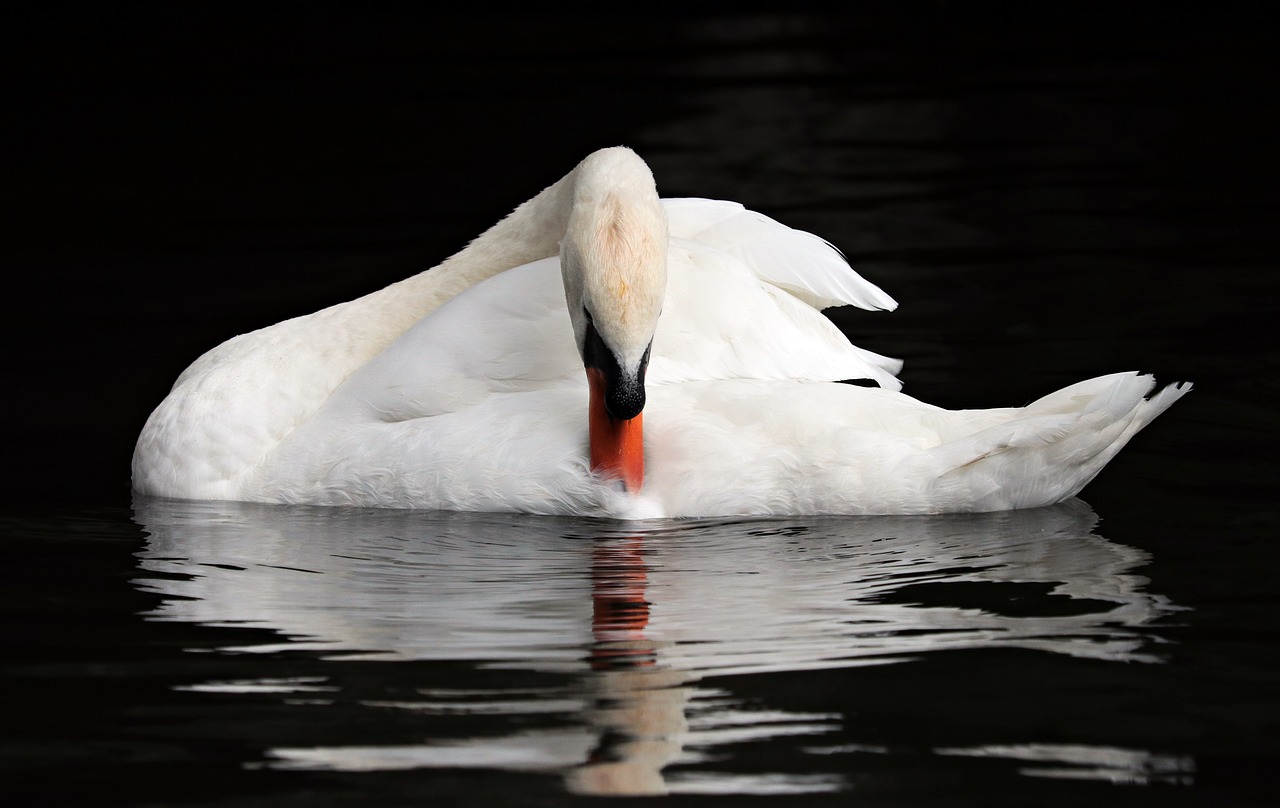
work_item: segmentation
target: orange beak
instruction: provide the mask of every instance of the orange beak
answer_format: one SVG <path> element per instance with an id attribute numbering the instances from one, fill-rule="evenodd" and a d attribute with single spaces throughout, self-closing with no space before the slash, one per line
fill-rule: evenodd
<path id="1" fill-rule="evenodd" d="M 588 366 L 587 373 L 589 384 L 589 436 L 591 469 L 604 477 L 622 480 L 625 491 L 638 492 L 643 484 L 644 462 L 642 427 L 642 413 L 629 420 L 616 419 L 605 408 L 605 378 L 603 372 Z"/>

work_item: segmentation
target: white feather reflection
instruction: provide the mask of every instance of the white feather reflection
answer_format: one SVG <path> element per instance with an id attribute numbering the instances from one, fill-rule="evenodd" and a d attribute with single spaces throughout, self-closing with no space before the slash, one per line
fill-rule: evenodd
<path id="1" fill-rule="evenodd" d="M 517 732 L 463 743 L 275 749 L 277 766 L 355 770 L 462 766 L 563 771 L 570 789 L 584 793 L 636 794 L 693 791 L 803 792 L 841 787 L 838 781 L 769 774 L 683 777 L 663 772 L 672 762 L 705 760 L 714 748 L 755 738 L 821 734 L 837 726 L 841 716 L 749 709 L 704 681 L 714 675 L 887 663 L 950 648 L 1014 647 L 1118 661 L 1153 661 L 1150 623 L 1175 608 L 1134 572 L 1147 556 L 1091 533 L 1097 518 L 1080 500 L 1041 510 L 944 517 L 805 518 L 625 523 L 512 515 L 296 508 L 232 503 L 191 503 L 139 498 L 136 517 L 150 534 L 138 586 L 164 597 L 151 619 L 269 628 L 284 637 L 279 645 L 250 646 L 239 650 L 310 649 L 334 658 L 464 660 L 475 665 L 580 673 L 584 685 L 575 692 L 450 695 L 376 707 L 422 711 L 460 709 L 476 713 L 558 711 L 577 722 L 566 730 Z M 1001 587 L 1036 585 L 1033 608 L 1001 611 Z"/>

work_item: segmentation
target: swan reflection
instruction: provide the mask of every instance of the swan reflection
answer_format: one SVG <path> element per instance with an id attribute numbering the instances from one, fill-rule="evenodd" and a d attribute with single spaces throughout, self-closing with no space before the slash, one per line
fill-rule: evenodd
<path id="1" fill-rule="evenodd" d="M 365 769 L 469 766 L 563 772 L 569 789 L 582 793 L 643 794 L 685 790 L 799 792 L 842 787 L 830 778 L 772 774 L 682 777 L 675 764 L 705 761 L 722 745 L 782 735 L 819 736 L 839 726 L 841 715 L 792 713 L 745 705 L 714 684 L 716 676 L 897 662 L 945 649 L 1018 648 L 1115 661 L 1154 661 L 1150 623 L 1176 609 L 1134 572 L 1148 560 L 1144 553 L 1097 536 L 1095 514 L 1079 499 L 1039 510 L 939 517 L 802 518 L 620 522 L 517 515 L 305 508 L 138 498 L 135 517 L 149 534 L 137 586 L 162 597 L 149 619 L 269 629 L 281 640 L 237 651 L 309 650 L 331 659 L 464 661 L 471 665 L 570 674 L 580 687 L 516 693 L 477 688 L 419 692 L 417 699 L 376 703 L 377 707 L 431 713 L 568 716 L 570 725 L 448 743 L 273 749 L 273 764 L 281 767 Z M 281 688 L 280 692 L 324 694 L 326 682 L 209 682 L 191 689 Z"/>

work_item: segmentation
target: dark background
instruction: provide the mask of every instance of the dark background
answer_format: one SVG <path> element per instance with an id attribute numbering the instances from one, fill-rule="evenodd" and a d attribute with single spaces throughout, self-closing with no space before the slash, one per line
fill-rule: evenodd
<path id="1" fill-rule="evenodd" d="M 1245 5 L 916 3 L 854 3 L 838 14 L 803 4 L 620 11 L 600 17 L 570 11 L 439 13 L 422 4 L 221 4 L 29 5 L 4 12 L 7 232 L 3 245 L 10 309 L 4 359 L 10 476 L 6 494 L 14 504 L 127 503 L 129 457 L 137 430 L 179 372 L 202 351 L 238 333 L 351 298 L 438 262 L 597 147 L 626 143 L 651 161 L 663 195 L 728 197 L 828 238 L 903 304 L 892 316 L 831 312 L 861 345 L 905 359 L 907 392 L 945 406 L 1016 405 L 1087 375 L 1137 368 L 1199 387 L 1132 447 L 1136 462 L 1187 484 L 1198 457 L 1253 469 L 1230 483 L 1242 500 L 1270 496 L 1275 391 L 1276 93 L 1271 29 Z"/>
<path id="2" fill-rule="evenodd" d="M 346 711 L 317 723 L 267 700 L 210 701 L 180 689 L 193 682 L 278 676 L 277 660 L 194 652 L 263 641 L 254 630 L 145 621 L 160 599 L 137 586 L 145 530 L 132 520 L 128 465 L 137 431 L 177 375 L 203 351 L 236 334 L 349 299 L 437 263 L 600 146 L 630 144 L 651 163 L 662 194 L 729 198 L 827 238 L 902 304 L 895 313 L 830 312 L 859 345 L 905 360 L 906 392 L 949 408 L 1016 405 L 1088 376 L 1136 368 L 1197 387 L 1134 440 L 1083 493 L 1106 539 L 1149 555 L 1149 590 L 1188 610 L 1150 634 L 1173 659 L 1164 666 L 1064 664 L 1056 658 L 937 654 L 921 665 L 737 679 L 737 693 L 850 716 L 850 738 L 866 743 L 882 725 L 905 749 L 861 770 L 858 799 L 878 804 L 1263 805 L 1273 803 L 1280 722 L 1276 701 L 1278 528 L 1277 411 L 1277 80 L 1274 27 L 1258 5 L 1239 3 L 970 3 L 886 2 L 702 5 L 674 10 L 646 6 L 443 14 L 422 4 L 258 3 L 9 4 L 0 15 L 3 215 L 5 472 L 2 493 L 5 729 L 0 760 L 37 803 L 62 789 L 107 805 L 114 799 L 240 804 L 275 789 L 309 804 L 345 793 L 394 805 L 482 788 L 494 798 L 560 804 L 560 792 L 524 794 L 528 781 L 493 774 L 279 777 L 244 767 L 285 736 L 308 744 L 352 737 Z M 1138 789 L 1021 778 L 1018 793 L 915 752 L 952 735 L 1002 738 L 1018 732 L 1192 755 L 1195 787 Z M 355 668 L 352 702 L 476 670 L 389 664 Z M 329 664 L 293 656 L 286 669 L 342 678 Z"/>

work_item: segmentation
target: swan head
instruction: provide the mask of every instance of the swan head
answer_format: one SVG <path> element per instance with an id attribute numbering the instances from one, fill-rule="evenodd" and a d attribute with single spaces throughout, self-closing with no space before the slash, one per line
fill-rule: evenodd
<path id="1" fill-rule="evenodd" d="M 627 490 L 639 490 L 643 477 L 642 411 L 645 405 L 645 378 L 653 339 L 666 291 L 668 234 L 667 221 L 649 168 L 632 150 L 619 147 L 594 152 L 577 167 L 566 231 L 561 244 L 561 264 L 566 300 L 576 342 L 586 370 L 590 389 L 591 467 L 602 475 L 620 479 Z"/>

